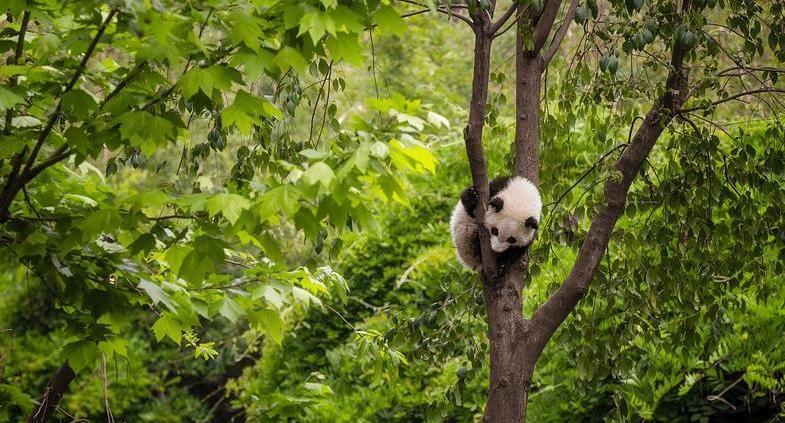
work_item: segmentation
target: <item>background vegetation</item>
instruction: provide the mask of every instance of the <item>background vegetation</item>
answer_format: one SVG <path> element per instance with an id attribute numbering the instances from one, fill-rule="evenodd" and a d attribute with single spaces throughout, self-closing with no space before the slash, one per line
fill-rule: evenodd
<path id="1" fill-rule="evenodd" d="M 12 1 L 0 32 L 0 55 L 20 59 L 0 68 L 0 107 L 12 117 L 0 140 L 0 168 L 8 185 L 18 156 L 36 166 L 63 155 L 16 194 L 0 229 L 0 421 L 23 421 L 34 409 L 42 387 L 65 361 L 77 374 L 52 417 L 59 421 L 199 422 L 218 421 L 475 421 L 482 415 L 487 393 L 488 349 L 482 290 L 476 277 L 458 266 L 448 235 L 449 214 L 461 189 L 471 183 L 461 132 L 466 119 L 472 67 L 469 31 L 444 15 L 422 14 L 400 19 L 410 9 L 385 2 L 151 2 L 132 6 L 119 2 L 73 2 L 66 7 L 55 1 Z M 774 104 L 730 102 L 713 112 L 724 119 L 720 126 L 701 125 L 700 135 L 674 128 L 657 145 L 634 187 L 590 292 L 547 347 L 534 375 L 529 412 L 530 421 L 776 421 L 784 416 L 785 373 L 785 135 L 776 98 Z M 598 204 L 610 153 L 626 142 L 640 107 L 628 98 L 648 92 L 620 49 L 612 55 L 597 52 L 577 66 L 570 59 L 589 50 L 585 28 L 575 24 L 548 73 L 543 125 L 541 184 L 546 207 L 524 295 L 524 311 L 530 313 L 566 275 Z M 512 131 L 512 37 L 495 45 L 485 143 L 491 174 L 507 172 Z M 25 12 L 33 10 L 22 56 L 15 53 Z M 81 59 L 102 26 L 106 34 L 87 61 Z M 773 28 L 759 29 L 753 38 L 770 41 Z M 777 87 L 779 71 L 758 75 Z M 764 14 L 782 12 L 768 4 Z"/>

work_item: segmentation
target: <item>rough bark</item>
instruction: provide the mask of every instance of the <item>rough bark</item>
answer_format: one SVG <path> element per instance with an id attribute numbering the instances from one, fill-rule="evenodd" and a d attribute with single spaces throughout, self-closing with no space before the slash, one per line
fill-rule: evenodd
<path id="1" fill-rule="evenodd" d="M 475 36 L 473 78 L 468 123 L 464 130 L 464 140 L 471 171 L 473 183 L 479 200 L 475 208 L 475 216 L 480 223 L 484 222 L 485 211 L 487 207 L 489 192 L 489 183 L 482 140 L 485 112 L 487 101 L 489 79 L 492 36 L 488 31 L 490 23 L 482 14 L 477 14 L 473 28 Z M 490 247 L 489 233 L 480 225 L 481 250 L 483 263 L 483 275 L 495 278 L 496 269 L 496 258 Z"/>
<path id="2" fill-rule="evenodd" d="M 523 176 L 539 186 L 540 107 L 541 77 L 544 68 L 542 59 L 538 56 L 531 57 L 522 50 L 520 41 L 516 47 L 519 51 L 516 55 L 516 115 L 515 138 L 516 151 L 515 170 L 517 175 Z"/>
<path id="3" fill-rule="evenodd" d="M 48 420 L 54 411 L 71 381 L 74 379 L 75 375 L 70 365 L 66 362 L 59 368 L 48 382 L 42 392 L 38 402 L 39 406 L 35 409 L 28 419 L 28 423 L 42 423 Z"/>

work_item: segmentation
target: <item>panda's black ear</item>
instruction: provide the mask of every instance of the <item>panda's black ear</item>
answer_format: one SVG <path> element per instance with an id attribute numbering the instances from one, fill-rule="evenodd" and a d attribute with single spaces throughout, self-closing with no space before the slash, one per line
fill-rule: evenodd
<path id="1" fill-rule="evenodd" d="M 494 208 L 496 213 L 502 210 L 504 204 L 503 200 L 499 197 L 495 197 L 489 201 L 489 206 Z"/>
<path id="2" fill-rule="evenodd" d="M 537 220 L 533 217 L 529 217 L 525 222 L 525 226 L 536 230 L 537 228 L 538 230 L 538 224 Z"/>

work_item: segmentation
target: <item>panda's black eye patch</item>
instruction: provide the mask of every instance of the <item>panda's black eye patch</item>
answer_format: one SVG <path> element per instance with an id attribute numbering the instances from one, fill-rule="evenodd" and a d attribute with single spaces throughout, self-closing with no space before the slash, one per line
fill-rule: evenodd
<path id="1" fill-rule="evenodd" d="M 510 244 L 514 244 L 516 243 L 516 239 L 515 237 L 512 237 L 508 238 L 507 242 Z"/>
<path id="2" fill-rule="evenodd" d="M 538 229 L 538 224 L 537 220 L 533 217 L 529 217 L 525 222 L 524 226 L 534 229 Z"/>
<path id="3" fill-rule="evenodd" d="M 491 234 L 494 236 L 498 236 L 499 231 L 498 230 L 498 229 L 494 227 L 494 228 L 491 229 Z"/>

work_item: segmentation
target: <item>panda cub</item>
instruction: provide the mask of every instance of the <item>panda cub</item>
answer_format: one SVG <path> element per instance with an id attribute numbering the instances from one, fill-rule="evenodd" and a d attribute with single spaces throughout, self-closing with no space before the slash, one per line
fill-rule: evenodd
<path id="1" fill-rule="evenodd" d="M 485 226 L 491 235 L 491 249 L 498 254 L 501 263 L 510 263 L 519 257 L 533 241 L 540 223 L 542 203 L 539 192 L 535 185 L 523 177 L 500 176 L 492 180 L 489 185 L 489 202 L 485 217 Z M 462 264 L 471 270 L 478 271 L 482 266 L 479 232 L 479 225 L 474 215 L 474 210 L 479 199 L 474 187 L 468 187 L 462 193 L 459 201 L 453 211 L 450 222 L 451 235 L 457 251 L 457 255 Z"/>

